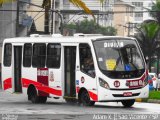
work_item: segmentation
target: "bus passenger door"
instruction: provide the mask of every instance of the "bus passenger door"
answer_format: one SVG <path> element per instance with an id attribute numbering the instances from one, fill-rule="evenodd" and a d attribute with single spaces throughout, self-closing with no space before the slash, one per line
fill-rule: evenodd
<path id="1" fill-rule="evenodd" d="M 64 47 L 64 73 L 65 77 L 64 82 L 64 98 L 75 98 L 76 96 L 75 80 L 76 78 L 75 79 L 75 74 L 76 58 L 76 46 L 68 46 Z"/>
<path id="2" fill-rule="evenodd" d="M 22 93 L 22 89 L 21 76 L 21 70 L 22 56 L 22 47 L 20 46 L 14 46 L 14 74 L 13 81 L 14 79 L 13 84 L 14 92 L 17 92 Z"/>

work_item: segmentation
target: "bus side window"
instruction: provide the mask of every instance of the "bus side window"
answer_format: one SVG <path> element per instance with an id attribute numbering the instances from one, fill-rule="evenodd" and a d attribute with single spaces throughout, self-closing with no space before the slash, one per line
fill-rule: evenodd
<path id="1" fill-rule="evenodd" d="M 47 46 L 47 57 L 46 66 L 49 68 L 59 68 L 60 66 L 61 51 L 61 45 L 57 43 L 49 43 Z"/>
<path id="2" fill-rule="evenodd" d="M 92 77 L 95 77 L 95 71 L 93 59 L 92 54 L 90 48 L 88 44 L 80 44 L 79 47 L 80 51 L 79 49 L 80 53 L 80 67 L 81 71 L 87 74 Z"/>
<path id="3" fill-rule="evenodd" d="M 10 43 L 6 43 L 4 49 L 4 61 L 3 59 L 4 66 L 8 67 L 11 66 L 11 62 L 12 50 L 12 45 Z"/>
<path id="4" fill-rule="evenodd" d="M 32 44 L 30 43 L 26 43 L 25 45 L 24 43 L 24 48 L 23 61 L 23 66 L 26 67 L 31 67 L 31 63 L 32 51 Z"/>
<path id="5" fill-rule="evenodd" d="M 46 44 L 44 43 L 35 43 L 33 46 L 33 52 L 32 61 L 32 65 L 33 67 L 37 67 L 41 68 L 45 67 L 46 52 Z"/>

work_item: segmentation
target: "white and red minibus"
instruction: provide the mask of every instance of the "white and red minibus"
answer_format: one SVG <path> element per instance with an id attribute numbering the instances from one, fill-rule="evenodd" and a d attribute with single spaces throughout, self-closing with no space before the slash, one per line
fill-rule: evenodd
<path id="1" fill-rule="evenodd" d="M 30 100 L 34 103 L 45 103 L 48 97 L 56 99 L 64 99 L 68 102 L 78 101 L 80 103 L 84 105 L 94 105 L 95 102 L 106 102 L 110 101 L 117 102 L 121 102 L 125 107 L 129 107 L 133 105 L 136 98 L 147 98 L 149 90 L 147 78 L 148 74 L 144 57 L 138 43 L 134 38 L 126 37 L 104 36 L 94 36 L 81 34 L 70 37 L 66 37 L 58 35 L 50 36 L 50 37 L 38 35 L 33 35 L 30 37 L 25 37 L 5 39 L 3 43 L 2 58 L 2 84 L 3 90 L 13 93 L 22 93 L 28 96 L 28 100 Z"/>

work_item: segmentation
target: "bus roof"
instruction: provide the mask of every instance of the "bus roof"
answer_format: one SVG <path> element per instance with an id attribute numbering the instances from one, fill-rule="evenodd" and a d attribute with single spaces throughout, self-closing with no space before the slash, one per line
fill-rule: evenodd
<path id="1" fill-rule="evenodd" d="M 4 43 L 8 42 L 13 43 L 30 43 L 34 42 L 32 43 L 47 42 L 45 43 L 50 42 L 57 42 L 64 43 L 62 42 L 69 43 L 77 43 L 75 42 L 80 43 L 89 42 L 99 39 L 135 39 L 131 37 L 114 36 L 86 36 L 88 37 L 84 36 L 60 36 L 54 37 L 56 36 L 52 37 L 54 36 L 32 36 L 30 37 L 21 37 L 9 38 L 4 40 Z"/>

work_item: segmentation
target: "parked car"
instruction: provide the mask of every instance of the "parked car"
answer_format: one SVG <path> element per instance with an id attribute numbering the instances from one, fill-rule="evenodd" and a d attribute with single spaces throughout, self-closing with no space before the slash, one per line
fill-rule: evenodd
<path id="1" fill-rule="evenodd" d="M 155 90 L 158 90 L 159 85 L 158 84 L 158 78 L 156 73 L 149 73 L 149 74 L 151 77 L 153 82 L 153 86 Z"/>
<path id="2" fill-rule="evenodd" d="M 153 81 L 150 75 L 147 76 L 149 86 L 149 90 L 154 90 L 153 83 Z"/>

